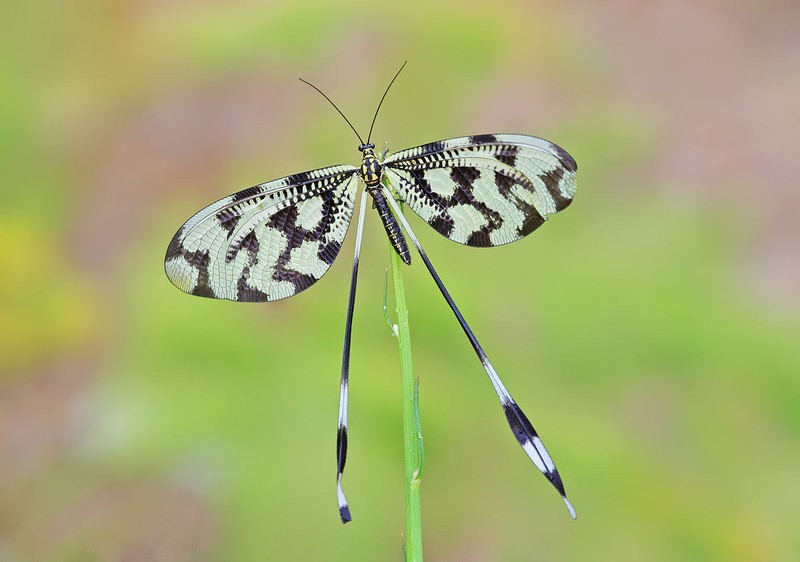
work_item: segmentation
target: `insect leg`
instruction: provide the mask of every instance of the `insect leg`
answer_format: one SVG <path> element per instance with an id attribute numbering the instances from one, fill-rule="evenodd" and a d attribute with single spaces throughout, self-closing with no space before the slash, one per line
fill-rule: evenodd
<path id="1" fill-rule="evenodd" d="M 345 330 L 341 376 L 336 450 L 337 454 L 337 497 L 341 521 L 345 523 L 351 521 L 349 506 L 342 487 L 342 478 L 346 460 L 347 448 L 348 402 L 349 370 L 352 325 L 355 302 L 357 279 L 365 211 L 366 210 L 367 193 L 365 189 L 362 193 L 355 245 L 354 260 L 352 269 L 350 290 L 348 304 Z"/>
<path id="2" fill-rule="evenodd" d="M 499 398 L 510 427 L 522 448 L 536 466 L 559 492 L 572 518 L 576 518 L 575 510 L 567 498 L 562 481 L 553 461 L 531 423 L 507 390 L 489 360 L 434 268 L 417 238 L 411 229 L 399 206 L 385 185 L 382 190 L 394 213 L 419 253 L 428 270 L 468 338 L 480 360 Z"/>

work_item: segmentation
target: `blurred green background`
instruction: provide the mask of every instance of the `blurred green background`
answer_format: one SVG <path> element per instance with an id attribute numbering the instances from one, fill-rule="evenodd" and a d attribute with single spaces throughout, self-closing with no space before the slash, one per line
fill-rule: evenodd
<path id="1" fill-rule="evenodd" d="M 516 445 L 479 363 L 418 259 L 406 272 L 415 366 L 421 377 L 421 405 L 426 454 L 423 496 L 424 542 L 429 561 L 800 560 L 800 286 L 797 127 L 800 117 L 798 3 L 789 1 L 525 2 L 134 2 L 85 0 L 73 3 L 14 3 L 5 9 L 0 70 L 2 185 L 0 195 L 0 561 L 185 560 L 400 560 L 404 519 L 399 378 L 396 344 L 384 322 L 382 304 L 388 245 L 374 212 L 368 216 L 352 348 L 350 456 L 345 481 L 355 521 L 343 528 L 336 511 L 334 446 L 341 347 L 353 235 L 329 274 L 311 290 L 283 302 L 249 305 L 192 298 L 174 289 L 163 274 L 163 251 L 177 228 L 201 206 L 254 183 L 325 165 L 358 162 L 357 141 L 330 106 L 296 77 L 309 79 L 333 98 L 361 131 L 366 131 L 381 92 L 402 61 L 410 61 L 386 100 L 373 139 L 396 150 L 465 133 L 516 132 L 543 136 L 567 148 L 580 164 L 576 202 L 528 239 L 499 249 L 477 250 L 452 243 L 412 218 L 429 254 L 505 381 L 533 421 L 555 458 L 579 517 L 571 522 L 558 497 Z"/>

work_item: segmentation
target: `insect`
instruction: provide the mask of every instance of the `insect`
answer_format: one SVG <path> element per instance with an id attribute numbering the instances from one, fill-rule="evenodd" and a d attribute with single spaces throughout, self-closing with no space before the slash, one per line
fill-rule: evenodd
<path id="1" fill-rule="evenodd" d="M 377 154 L 370 138 L 381 105 L 405 63 L 390 82 L 377 107 L 366 143 L 336 105 L 320 89 L 304 80 L 330 102 L 360 139 L 361 166 L 339 165 L 307 171 L 259 184 L 214 202 L 189 218 L 170 241 L 165 258 L 165 271 L 170 281 L 184 292 L 199 296 L 245 302 L 273 301 L 290 297 L 312 286 L 331 267 L 340 250 L 353 216 L 359 180 L 365 187 L 361 194 L 346 323 L 340 390 L 337 441 L 337 496 L 342 523 L 352 520 L 342 484 L 347 449 L 348 383 L 351 333 L 364 218 L 369 194 L 392 246 L 406 264 L 412 263 L 407 240 L 411 241 L 471 343 L 498 396 L 511 429 L 523 450 L 561 495 L 573 519 L 576 513 L 568 500 L 559 473 L 532 424 L 510 395 L 434 268 L 404 216 L 397 201 L 403 202 L 439 233 L 456 242 L 475 247 L 499 246 L 522 238 L 541 226 L 549 215 L 568 207 L 576 190 L 576 162 L 564 149 L 541 138 L 515 134 L 485 134 L 437 141 L 391 154 Z"/>

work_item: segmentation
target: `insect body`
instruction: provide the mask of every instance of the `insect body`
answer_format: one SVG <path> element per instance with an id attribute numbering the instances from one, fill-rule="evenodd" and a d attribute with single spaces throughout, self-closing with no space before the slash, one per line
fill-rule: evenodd
<path id="1" fill-rule="evenodd" d="M 393 247 L 405 264 L 409 265 L 412 261 L 405 238 L 380 188 L 383 177 L 383 168 L 380 162 L 374 154 L 374 145 L 370 143 L 359 146 L 359 150 L 363 153 L 362 163 L 359 171 L 359 175 L 373 199 L 383 225 Z"/>
<path id="2" fill-rule="evenodd" d="M 197 212 L 177 231 L 166 251 L 165 270 L 171 282 L 185 292 L 199 296 L 248 302 L 277 300 L 295 295 L 320 279 L 336 259 L 353 216 L 359 179 L 366 185 L 361 197 L 347 315 L 341 379 L 337 444 L 337 480 L 340 515 L 344 523 L 351 519 L 341 483 L 346 457 L 350 339 L 367 192 L 371 197 L 393 247 L 407 265 L 411 262 L 406 236 L 413 244 L 470 341 L 499 398 L 511 430 L 529 458 L 559 492 L 573 517 L 575 513 L 566 496 L 564 487 L 554 463 L 532 425 L 506 389 L 469 326 L 464 319 L 407 222 L 397 201 L 403 202 L 439 233 L 466 246 L 487 247 L 502 245 L 524 237 L 543 224 L 547 216 L 568 207 L 575 192 L 577 164 L 561 147 L 540 138 L 515 134 L 484 134 L 438 141 L 394 153 L 380 161 L 374 153 L 374 144 L 361 142 L 362 166 L 340 165 L 312 170 L 263 183 L 226 197 Z"/>

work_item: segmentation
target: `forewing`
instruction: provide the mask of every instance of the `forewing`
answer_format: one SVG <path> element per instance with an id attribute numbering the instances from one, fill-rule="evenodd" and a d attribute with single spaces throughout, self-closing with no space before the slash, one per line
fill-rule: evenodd
<path id="1" fill-rule="evenodd" d="M 348 165 L 318 169 L 256 185 L 213 203 L 190 218 L 177 232 L 168 246 L 165 259 L 165 271 L 171 282 L 185 292 L 200 296 L 237 301 L 271 301 L 289 297 L 309 287 L 323 276 L 337 256 L 351 221 L 357 184 L 356 168 Z"/>
<path id="2" fill-rule="evenodd" d="M 576 162 L 564 149 L 543 139 L 526 135 L 496 134 L 456 138 L 431 143 L 392 154 L 383 163 L 385 171 L 396 192 L 410 208 L 441 234 L 459 243 L 480 247 L 497 246 L 515 241 L 531 233 L 545 221 L 547 216 L 563 209 L 570 204 L 576 189 Z"/>

